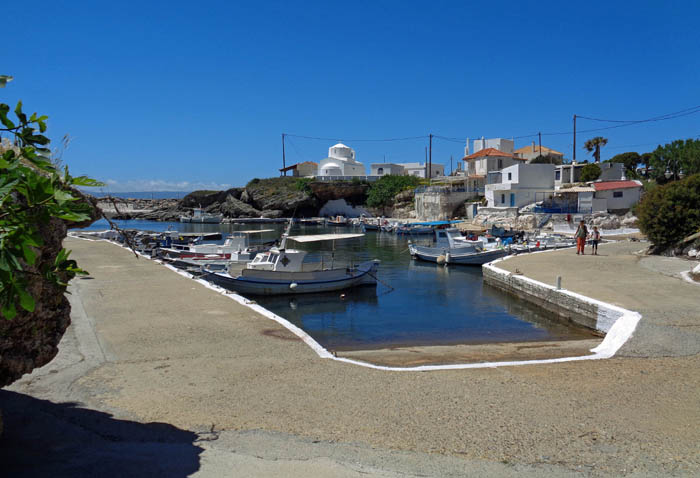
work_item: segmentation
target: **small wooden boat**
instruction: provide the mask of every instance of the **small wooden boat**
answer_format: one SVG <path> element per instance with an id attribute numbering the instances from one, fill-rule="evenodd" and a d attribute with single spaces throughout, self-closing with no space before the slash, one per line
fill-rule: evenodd
<path id="1" fill-rule="evenodd" d="M 326 226 L 344 227 L 348 226 L 348 222 L 347 218 L 344 217 L 339 215 L 328 219 L 326 221 Z"/>
<path id="2" fill-rule="evenodd" d="M 506 250 L 496 245 L 489 247 L 481 240 L 471 241 L 463 238 L 458 230 L 454 228 L 440 229 L 435 231 L 435 244 L 431 246 L 422 246 L 410 243 L 409 252 L 413 258 L 440 264 L 446 264 L 481 265 L 507 255 Z"/>
<path id="3" fill-rule="evenodd" d="M 258 255 L 239 272 L 234 274 L 204 268 L 204 278 L 227 289 L 250 295 L 268 295 L 299 294 L 335 291 L 365 285 L 376 286 L 377 260 L 341 267 L 336 267 L 332 255 L 330 262 L 318 261 L 306 261 L 309 254 L 305 251 L 286 248 L 287 241 L 305 242 L 332 241 L 360 237 L 364 234 L 330 234 L 295 236 L 289 236 L 289 227 L 283 235 L 280 246 Z"/>
<path id="4" fill-rule="evenodd" d="M 196 223 L 217 224 L 221 223 L 223 218 L 223 214 L 214 214 L 206 213 L 200 208 L 194 208 L 191 216 L 180 216 L 179 221 L 182 223 Z"/>
<path id="5" fill-rule="evenodd" d="M 268 244 L 252 244 L 250 239 L 251 235 L 275 231 L 272 229 L 262 229 L 258 230 L 233 231 L 226 239 L 224 244 L 196 244 L 180 247 L 160 248 L 160 256 L 171 259 L 183 259 L 208 257 L 210 259 L 232 259 L 232 255 L 238 256 L 236 260 L 251 259 L 258 253 L 269 249 L 274 241 Z"/>

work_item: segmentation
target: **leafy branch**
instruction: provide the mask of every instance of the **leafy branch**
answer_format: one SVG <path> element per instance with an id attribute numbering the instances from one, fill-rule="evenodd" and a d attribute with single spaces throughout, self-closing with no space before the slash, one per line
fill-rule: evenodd
<path id="1" fill-rule="evenodd" d="M 86 274 L 69 256 L 71 252 L 62 248 L 52 261 L 37 261 L 44 242 L 41 235 L 42 227 L 48 225 L 52 219 L 58 219 L 71 223 L 79 223 L 91 219 L 92 207 L 76 194 L 75 187 L 101 186 L 100 182 L 85 176 L 72 177 L 66 167 L 61 171 L 52 163 L 50 150 L 46 146 L 51 142 L 44 134 L 47 129 L 47 117 L 34 113 L 29 116 L 23 112 L 21 100 L 13 110 L 14 118 L 10 119 L 10 106 L 0 102 L 0 132 L 8 133 L 12 140 L 3 139 L 0 143 L 0 254 L 0 315 L 9 320 L 16 316 L 19 308 L 31 313 L 36 308 L 36 299 L 30 291 L 28 277 L 39 274 L 56 286 L 64 288 L 75 275 Z"/>

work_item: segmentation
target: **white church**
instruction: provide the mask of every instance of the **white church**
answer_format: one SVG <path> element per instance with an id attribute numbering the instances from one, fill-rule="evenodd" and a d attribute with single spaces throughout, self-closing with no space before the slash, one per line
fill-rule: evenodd
<path id="1" fill-rule="evenodd" d="M 339 143 L 329 148 L 328 157 L 320 161 L 318 171 L 318 176 L 366 176 L 366 171 L 364 165 L 360 162 L 356 161 L 356 154 L 353 149 L 341 143 Z"/>

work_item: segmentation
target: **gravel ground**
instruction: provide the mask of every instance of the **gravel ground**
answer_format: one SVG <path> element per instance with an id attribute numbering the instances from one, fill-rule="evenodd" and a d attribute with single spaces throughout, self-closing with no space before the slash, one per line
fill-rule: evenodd
<path id="1" fill-rule="evenodd" d="M 644 318 L 625 356 L 607 360 L 503 368 L 432 372 L 383 372 L 318 358 L 307 346 L 274 323 L 229 299 L 150 261 L 138 258 L 109 243 L 68 240 L 67 247 L 92 276 L 73 283 L 74 320 L 57 360 L 13 385 L 8 393 L 56 402 L 72 400 L 120 420 L 147 425 L 160 421 L 174 428 L 173 433 L 196 433 L 191 445 L 205 450 L 201 455 L 193 454 L 200 476 L 219 476 L 235 465 L 240 477 L 272 474 L 276 464 L 291 475 L 358 476 L 362 474 L 381 476 L 582 476 L 693 476 L 700 473 L 700 358 L 697 351 L 697 297 L 687 297 L 680 280 L 645 269 L 643 274 L 629 244 L 601 246 L 600 257 L 570 257 L 571 251 L 524 256 L 503 262 L 537 279 L 537 274 L 553 278 L 572 259 L 572 276 L 566 275 L 563 284 L 574 291 L 585 260 L 594 265 L 594 281 L 580 280 L 590 296 L 642 312 Z M 675 336 L 684 336 L 685 343 L 674 344 Z M 528 262 L 536 259 L 546 262 L 535 267 Z M 643 328 L 646 320 L 655 327 Z"/>

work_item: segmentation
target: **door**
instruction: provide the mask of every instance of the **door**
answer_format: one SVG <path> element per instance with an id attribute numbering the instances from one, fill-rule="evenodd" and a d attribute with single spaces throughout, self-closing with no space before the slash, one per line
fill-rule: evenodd
<path id="1" fill-rule="evenodd" d="M 514 193 L 510 193 L 510 207 L 515 207 L 515 195 Z"/>

